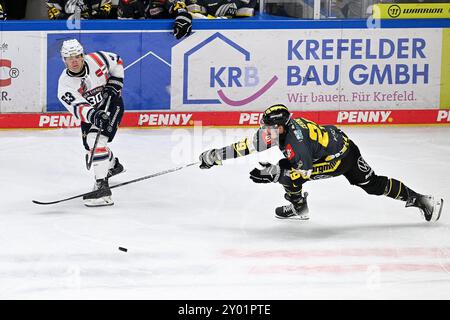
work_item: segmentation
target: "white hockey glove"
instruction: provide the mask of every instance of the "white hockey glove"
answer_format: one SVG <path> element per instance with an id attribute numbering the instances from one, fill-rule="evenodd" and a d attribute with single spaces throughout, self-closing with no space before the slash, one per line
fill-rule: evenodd
<path id="1" fill-rule="evenodd" d="M 216 151 L 216 149 L 212 149 L 202 153 L 199 157 L 200 162 L 201 160 L 200 168 L 203 169 L 209 169 L 215 165 L 222 165 L 222 160 Z"/>

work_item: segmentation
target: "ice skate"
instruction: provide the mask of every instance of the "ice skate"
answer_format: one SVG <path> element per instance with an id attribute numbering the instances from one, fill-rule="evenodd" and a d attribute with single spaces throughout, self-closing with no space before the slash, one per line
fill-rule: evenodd
<path id="1" fill-rule="evenodd" d="M 308 193 L 305 192 L 304 196 L 298 199 L 294 200 L 287 194 L 284 195 L 286 199 L 292 204 L 276 208 L 275 213 L 276 218 L 283 219 L 307 220 L 309 220 L 309 211 L 307 203 L 307 199 Z"/>
<path id="2" fill-rule="evenodd" d="M 120 163 L 118 158 L 116 157 L 114 161 L 115 161 L 114 166 L 108 170 L 107 179 L 108 179 L 113 176 L 117 175 L 126 171 L 121 163 Z"/>
<path id="3" fill-rule="evenodd" d="M 114 203 L 111 197 L 112 193 L 109 187 L 108 181 L 105 177 L 105 179 L 101 179 L 97 180 L 93 191 L 98 190 L 98 193 L 95 194 L 90 196 L 84 196 L 83 199 L 85 206 L 89 207 L 110 206 L 114 204 Z"/>
<path id="4" fill-rule="evenodd" d="M 415 194 L 409 196 L 406 203 L 406 207 L 415 207 L 419 208 L 422 214 L 426 221 L 431 221 L 433 222 L 438 221 L 442 212 L 443 203 L 443 199 L 441 198 L 437 200 L 432 196 L 428 195 L 423 195 L 415 193 Z"/>

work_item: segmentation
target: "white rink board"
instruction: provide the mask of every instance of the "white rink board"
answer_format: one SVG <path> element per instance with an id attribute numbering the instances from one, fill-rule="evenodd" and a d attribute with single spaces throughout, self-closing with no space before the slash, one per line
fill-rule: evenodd
<path id="1" fill-rule="evenodd" d="M 439 108 L 442 44 L 442 29 L 384 29 L 298 29 L 294 30 L 246 30 L 198 31 L 172 49 L 172 72 L 171 109 L 179 111 L 200 110 L 260 110 L 261 105 L 271 105 L 275 101 L 282 102 L 292 109 L 303 110 L 390 109 L 426 109 Z M 385 96 L 395 91 L 404 96 L 392 99 Z M 231 106 L 225 98 L 232 100 L 237 104 Z"/>
<path id="2" fill-rule="evenodd" d="M 1 43 L 0 58 L 3 62 L 0 67 L 0 80 L 7 81 L 5 85 L 0 85 L 0 112 L 4 113 L 13 112 L 42 112 L 46 109 L 44 105 L 46 97 L 46 50 L 43 45 L 46 40 L 46 34 L 43 32 L 12 32 L 2 31 L 0 38 Z"/>

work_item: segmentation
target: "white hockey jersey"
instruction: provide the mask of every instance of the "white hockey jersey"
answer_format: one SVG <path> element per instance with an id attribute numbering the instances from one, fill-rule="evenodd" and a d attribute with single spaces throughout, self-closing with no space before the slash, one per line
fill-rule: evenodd
<path id="1" fill-rule="evenodd" d="M 68 111 L 70 111 L 75 117 L 83 122 L 88 122 L 87 115 L 89 111 L 101 102 L 103 98 L 102 91 L 109 78 L 112 77 L 123 79 L 124 75 L 123 61 L 117 54 L 101 51 L 85 54 L 85 65 L 86 71 L 84 76 L 74 76 L 70 75 L 67 68 L 62 73 L 59 79 L 58 88 L 58 98 Z"/>

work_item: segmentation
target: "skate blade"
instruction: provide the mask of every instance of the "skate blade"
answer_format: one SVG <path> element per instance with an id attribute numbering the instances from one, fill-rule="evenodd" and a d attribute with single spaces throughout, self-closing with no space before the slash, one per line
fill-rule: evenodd
<path id="1" fill-rule="evenodd" d="M 294 220 L 305 221 L 310 219 L 310 217 L 308 216 L 297 215 L 289 217 L 284 217 L 276 215 L 275 216 L 275 217 L 281 220 Z"/>
<path id="2" fill-rule="evenodd" d="M 88 199 L 84 200 L 84 205 L 88 207 L 95 207 L 110 206 L 114 205 L 114 203 L 110 196 L 106 197 L 104 197 L 97 199 Z"/>

